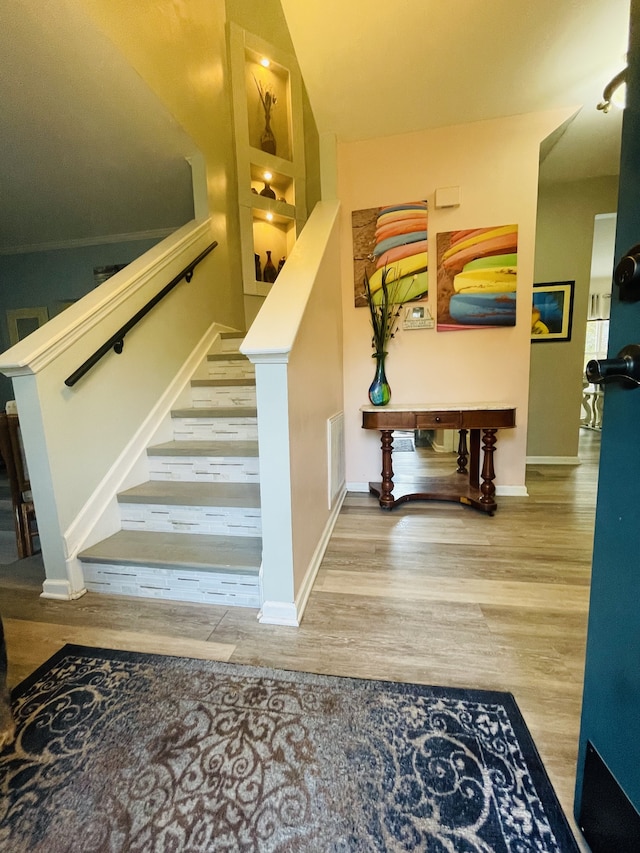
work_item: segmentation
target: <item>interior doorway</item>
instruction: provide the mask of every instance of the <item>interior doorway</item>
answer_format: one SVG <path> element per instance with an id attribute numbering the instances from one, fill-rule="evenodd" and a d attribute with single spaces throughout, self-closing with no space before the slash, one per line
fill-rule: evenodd
<path id="1" fill-rule="evenodd" d="M 587 362 L 593 359 L 599 359 L 607 357 L 612 280 L 615 247 L 616 213 L 596 214 L 594 221 L 594 232 L 592 250 L 588 308 L 583 366 L 583 392 L 580 429 L 600 431 L 602 424 L 602 413 L 604 398 L 604 387 L 588 383 L 584 375 Z"/>

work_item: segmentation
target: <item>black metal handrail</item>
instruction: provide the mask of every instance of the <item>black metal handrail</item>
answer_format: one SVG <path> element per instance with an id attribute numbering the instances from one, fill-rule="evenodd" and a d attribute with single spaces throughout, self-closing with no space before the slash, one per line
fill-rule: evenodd
<path id="1" fill-rule="evenodd" d="M 65 381 L 65 385 L 72 387 L 108 352 L 112 349 L 119 355 L 124 349 L 124 336 L 183 279 L 190 283 L 195 267 L 219 244 L 215 241 L 209 245 L 189 264 L 176 276 L 155 296 L 97 350 L 74 372 Z"/>

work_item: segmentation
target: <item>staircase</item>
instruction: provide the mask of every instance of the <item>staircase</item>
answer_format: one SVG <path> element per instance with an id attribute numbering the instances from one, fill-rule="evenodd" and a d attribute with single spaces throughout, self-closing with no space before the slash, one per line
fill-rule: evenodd
<path id="1" fill-rule="evenodd" d="M 173 441 L 147 448 L 151 480 L 117 495 L 123 528 L 116 534 L 79 553 L 87 589 L 95 592 L 196 602 L 257 607 L 261 604 L 259 576 L 262 549 L 255 379 L 253 366 L 238 350 L 241 333 L 221 333 L 221 350 L 208 355 L 200 375 L 191 381 L 191 406 L 172 410 Z"/>

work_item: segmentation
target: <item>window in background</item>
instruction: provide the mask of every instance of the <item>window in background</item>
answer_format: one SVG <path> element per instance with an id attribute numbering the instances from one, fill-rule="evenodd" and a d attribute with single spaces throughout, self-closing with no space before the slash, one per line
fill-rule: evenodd
<path id="1" fill-rule="evenodd" d="M 586 328 L 586 335 L 584 361 L 583 368 L 592 359 L 599 359 L 606 358 L 607 354 L 609 330 L 609 319 L 597 319 L 587 321 Z"/>

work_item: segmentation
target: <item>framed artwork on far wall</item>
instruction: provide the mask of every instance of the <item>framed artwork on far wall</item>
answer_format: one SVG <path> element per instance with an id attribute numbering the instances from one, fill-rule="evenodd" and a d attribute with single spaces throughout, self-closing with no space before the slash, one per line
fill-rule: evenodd
<path id="1" fill-rule="evenodd" d="M 46 307 L 37 307 L 33 308 L 11 309 L 6 311 L 7 324 L 8 328 L 9 338 L 11 346 L 16 344 L 48 321 L 48 311 Z"/>
<path id="2" fill-rule="evenodd" d="M 532 342 L 570 341 L 571 337 L 574 292 L 575 282 L 571 281 L 543 283 L 534 284 L 532 300 L 532 314 L 531 337 Z"/>

